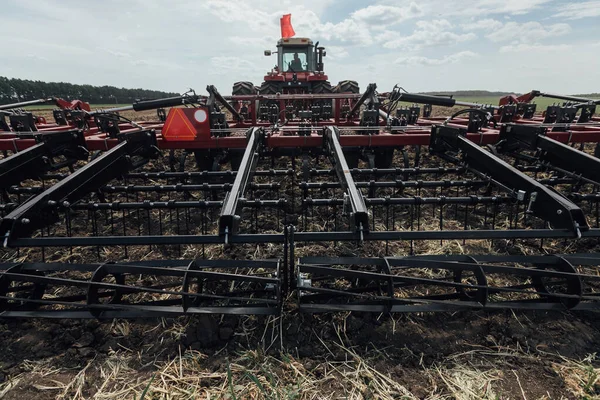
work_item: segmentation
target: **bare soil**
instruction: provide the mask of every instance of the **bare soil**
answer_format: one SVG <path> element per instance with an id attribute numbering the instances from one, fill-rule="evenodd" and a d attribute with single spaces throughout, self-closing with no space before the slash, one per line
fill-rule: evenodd
<path id="1" fill-rule="evenodd" d="M 103 398 L 131 398 L 149 385 L 148 398 L 193 398 L 177 392 L 186 389 L 202 389 L 220 398 L 236 394 L 237 398 L 275 398 L 270 391 L 283 394 L 282 388 L 295 382 L 276 363 L 297 365 L 308 378 L 305 386 L 300 382 L 297 395 L 283 398 L 400 398 L 394 384 L 406 388 L 405 398 L 449 398 L 554 399 L 596 398 L 600 393 L 597 377 L 598 365 L 593 354 L 600 339 L 599 323 L 595 314 L 499 313 L 470 313 L 415 315 L 397 317 L 345 314 L 313 316 L 291 312 L 281 319 L 213 317 L 183 318 L 174 320 L 112 321 L 7 321 L 0 326 L 0 335 L 4 350 L 0 356 L 3 384 L 0 393 L 6 399 Z M 195 384 L 185 383 L 185 374 L 165 387 L 171 394 L 161 392 L 157 381 L 169 364 L 185 362 L 188 370 L 190 357 L 195 363 L 189 373 L 213 374 L 221 378 Z M 360 368 L 373 369 L 388 378 L 388 382 L 377 376 L 369 377 L 360 375 Z M 258 387 L 248 371 L 257 371 L 266 382 Z M 129 381 L 125 396 L 120 396 L 119 381 Z M 359 390 L 353 379 L 366 379 Z M 252 384 L 257 397 L 250 396 Z M 238 365 L 234 374 L 231 364 Z"/>

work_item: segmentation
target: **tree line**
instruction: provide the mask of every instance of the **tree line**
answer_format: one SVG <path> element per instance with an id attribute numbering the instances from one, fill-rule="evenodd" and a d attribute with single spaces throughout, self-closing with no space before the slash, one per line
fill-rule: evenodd
<path id="1" fill-rule="evenodd" d="M 63 82 L 48 82 L 2 77 L 0 75 L 0 104 L 6 104 L 50 97 L 56 97 L 68 100 L 73 100 L 77 99 L 94 104 L 128 104 L 140 99 L 153 99 L 166 97 L 177 96 L 179 93 L 174 93 L 152 90 L 119 88 L 112 86 L 104 86 L 82 85 L 74 84 Z"/>

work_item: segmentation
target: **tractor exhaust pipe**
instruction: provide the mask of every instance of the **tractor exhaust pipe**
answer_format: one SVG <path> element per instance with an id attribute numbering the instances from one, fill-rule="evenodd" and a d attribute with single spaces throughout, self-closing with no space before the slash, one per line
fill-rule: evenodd
<path id="1" fill-rule="evenodd" d="M 325 47 L 319 47 L 319 43 L 318 41 L 315 45 L 316 66 L 316 71 L 320 72 L 324 71 L 324 69 L 323 58 L 325 54 L 324 51 Z"/>

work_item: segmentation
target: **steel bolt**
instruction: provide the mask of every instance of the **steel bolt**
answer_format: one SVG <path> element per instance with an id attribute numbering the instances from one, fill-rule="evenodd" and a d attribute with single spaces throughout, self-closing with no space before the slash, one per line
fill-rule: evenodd
<path id="1" fill-rule="evenodd" d="M 29 224 L 30 222 L 30 220 L 26 218 L 23 218 L 21 221 L 22 224 L 25 225 Z"/>
<path id="2" fill-rule="evenodd" d="M 557 215 L 561 215 L 563 211 L 559 209 L 558 211 L 557 209 Z"/>

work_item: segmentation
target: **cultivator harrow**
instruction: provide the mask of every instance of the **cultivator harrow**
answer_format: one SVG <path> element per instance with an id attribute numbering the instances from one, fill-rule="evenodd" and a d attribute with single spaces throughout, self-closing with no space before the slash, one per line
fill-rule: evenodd
<path id="1" fill-rule="evenodd" d="M 383 313 L 398 312 L 420 312 L 495 309 L 590 310 L 597 309 L 598 292 L 597 255 L 563 256 L 440 256 L 364 258 L 303 257 L 298 260 L 298 304 L 300 309 L 308 312 L 351 311 Z"/>
<path id="2" fill-rule="evenodd" d="M 597 101 L 558 95 L 567 104 L 549 107 L 542 116 L 529 101 L 536 96 L 506 98 L 497 106 L 458 102 L 454 98 L 406 93 L 399 88 L 379 94 L 374 83 L 358 94 L 358 85 L 344 82 L 329 91 L 314 83 L 311 91 L 253 92 L 253 85 L 235 84 L 244 92 L 225 97 L 212 85 L 206 97 L 190 92 L 179 97 L 139 102 L 129 107 L 98 111 L 81 109 L 55 113 L 55 124 L 40 123 L 27 112 L 12 112 L 23 118 L 4 123 L 0 139 L 0 211 L 1 215 L 0 316 L 75 318 L 151 317 L 204 313 L 277 315 L 290 294 L 301 311 L 417 312 L 492 309 L 597 310 L 600 227 L 600 119 L 594 116 Z M 427 255 L 433 245 L 442 248 L 449 243 L 460 246 L 485 242 L 479 253 L 498 249 L 537 255 Z M 118 112 L 158 109 L 156 121 L 133 122 Z M 433 116 L 432 108 L 457 106 L 468 107 L 444 117 Z"/>

